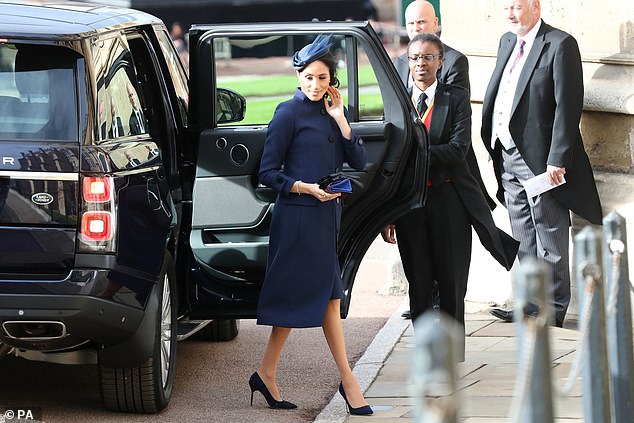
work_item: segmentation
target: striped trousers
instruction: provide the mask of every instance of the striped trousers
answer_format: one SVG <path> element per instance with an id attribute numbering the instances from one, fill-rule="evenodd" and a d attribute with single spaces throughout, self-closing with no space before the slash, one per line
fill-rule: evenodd
<path id="1" fill-rule="evenodd" d="M 527 257 L 536 257 L 545 261 L 552 269 L 553 283 L 550 290 L 555 321 L 558 325 L 562 326 L 570 300 L 570 272 L 569 261 L 570 213 L 567 207 L 563 206 L 553 197 L 553 189 L 529 200 L 521 182 L 535 176 L 524 161 L 516 147 L 506 150 L 500 146 L 501 152 L 501 179 L 513 235 L 520 243 L 518 254 L 520 262 Z"/>

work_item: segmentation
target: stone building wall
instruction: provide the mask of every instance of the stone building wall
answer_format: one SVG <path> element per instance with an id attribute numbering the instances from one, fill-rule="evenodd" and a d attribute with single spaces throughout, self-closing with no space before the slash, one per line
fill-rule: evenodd
<path id="1" fill-rule="evenodd" d="M 586 148 L 595 172 L 595 177 L 605 214 L 614 209 L 628 220 L 628 245 L 634 246 L 634 5 L 631 0 L 568 0 L 552 1 L 542 0 L 542 17 L 545 22 L 571 33 L 578 41 L 583 61 L 584 79 L 584 110 L 580 125 Z M 469 58 L 472 90 L 471 97 L 473 109 L 473 140 L 481 167 L 487 172 L 486 150 L 479 148 L 481 105 L 487 85 L 495 63 L 495 57 L 500 37 L 507 29 L 502 0 L 441 0 L 441 12 L 443 20 L 443 41 L 466 54 Z M 578 219 L 573 219 L 573 235 L 586 223 Z M 630 279 L 633 279 L 634 266 L 630 266 Z M 628 256 L 631 263 L 634 258 L 630 248 Z"/>
<path id="2" fill-rule="evenodd" d="M 628 220 L 629 261 L 634 264 L 634 255 L 631 251 L 634 246 L 634 0 L 542 0 L 542 18 L 549 24 L 571 33 L 578 41 L 583 61 L 584 81 L 584 110 L 580 125 L 586 148 L 595 172 L 595 177 L 605 214 L 614 209 Z M 473 143 L 484 178 L 490 193 L 494 193 L 496 186 L 488 155 L 480 140 L 481 106 L 486 88 L 495 64 L 495 57 L 500 37 L 507 29 L 502 0 L 440 0 L 440 13 L 442 17 L 442 41 L 468 55 L 470 67 L 471 97 L 473 112 Z M 506 280 L 496 286 L 496 296 L 486 287 L 492 283 L 491 278 L 483 279 L 477 275 L 486 274 L 497 275 L 492 279 L 509 278 L 495 268 L 477 269 L 472 267 L 467 298 L 491 302 L 503 303 L 510 300 L 510 289 Z M 400 22 L 400 17 L 396 16 L 399 0 L 373 0 L 381 20 Z M 582 219 L 573 216 L 573 235 L 586 224 Z M 496 210 L 494 216 L 506 230 L 503 210 Z M 634 280 L 634 266 L 630 265 L 630 279 Z M 487 254 L 477 250 L 474 242 L 474 254 Z M 571 310 L 575 314 L 574 303 Z"/>

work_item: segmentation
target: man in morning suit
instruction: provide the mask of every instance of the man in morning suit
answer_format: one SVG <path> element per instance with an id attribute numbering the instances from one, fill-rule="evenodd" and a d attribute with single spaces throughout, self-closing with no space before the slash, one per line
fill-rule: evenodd
<path id="1" fill-rule="evenodd" d="M 107 127 L 105 105 L 104 99 L 100 98 L 98 102 L 98 120 L 100 129 L 99 130 L 99 141 L 104 141 L 107 137 Z"/>
<path id="2" fill-rule="evenodd" d="M 438 30 L 438 20 L 434 7 L 428 0 L 414 0 L 407 7 L 404 13 L 407 33 L 410 40 L 420 33 L 430 33 L 435 34 Z M 469 74 L 469 67 L 467 57 L 462 53 L 443 43 L 444 51 L 444 61 L 437 77 L 439 82 L 458 86 L 470 91 Z M 496 207 L 495 201 L 489 196 L 483 181 L 474 151 L 470 144 L 466 159 L 469 170 L 478 183 L 491 210 Z M 410 70 L 407 52 L 405 52 L 393 62 L 404 84 L 411 90 L 413 84 L 413 80 Z M 411 313 L 408 309 L 402 315 L 406 318 L 411 318 Z"/>
<path id="3" fill-rule="evenodd" d="M 143 134 L 148 132 L 147 123 L 143 112 L 140 107 L 136 91 L 134 89 L 130 84 L 126 84 L 126 88 L 128 96 L 132 109 L 129 120 L 130 135 L 136 135 Z"/>
<path id="4" fill-rule="evenodd" d="M 117 110 L 115 102 L 113 98 L 110 99 L 111 122 L 111 126 L 108 132 L 108 138 L 112 139 L 124 136 L 124 131 L 121 119 L 117 113 Z"/>
<path id="5" fill-rule="evenodd" d="M 571 35 L 542 22 L 540 0 L 504 0 L 504 10 L 510 29 L 500 40 L 496 65 L 484 97 L 481 135 L 484 143 L 492 158 L 498 184 L 497 198 L 506 204 L 514 237 L 520 241 L 519 260 L 534 256 L 544 260 L 553 270 L 552 298 L 555 324 L 562 327 L 570 299 L 569 244 L 570 210 L 595 224 L 601 224 L 602 211 L 590 163 L 584 148 L 579 127 L 584 93 L 580 52 L 576 41 Z M 527 198 L 522 182 L 545 171 L 550 185 L 566 183 L 531 199 Z M 490 314 L 507 321 L 513 320 L 513 310 L 492 309 Z M 535 314 L 536 310 L 529 310 L 524 313 Z"/>

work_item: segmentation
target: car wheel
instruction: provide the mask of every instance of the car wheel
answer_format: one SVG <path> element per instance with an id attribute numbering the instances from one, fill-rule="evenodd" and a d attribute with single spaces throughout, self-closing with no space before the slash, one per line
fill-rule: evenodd
<path id="1" fill-rule="evenodd" d="M 156 317 L 155 332 L 155 342 L 152 355 L 142 365 L 132 368 L 111 368 L 99 365 L 102 398 L 105 408 L 114 411 L 140 413 L 155 413 L 160 411 L 168 404 L 172 394 L 177 340 L 177 308 L 175 282 L 175 273 L 171 256 L 167 253 L 164 263 L 160 286 L 162 292 Z"/>
<path id="2" fill-rule="evenodd" d="M 13 348 L 4 344 L 0 343 L 0 359 L 4 358 L 5 356 L 9 354 L 9 353 L 12 349 Z"/>
<path id="3" fill-rule="evenodd" d="M 229 341 L 235 338 L 239 332 L 239 320 L 235 319 L 218 319 L 213 321 L 193 336 L 195 339 L 208 341 L 221 342 Z"/>

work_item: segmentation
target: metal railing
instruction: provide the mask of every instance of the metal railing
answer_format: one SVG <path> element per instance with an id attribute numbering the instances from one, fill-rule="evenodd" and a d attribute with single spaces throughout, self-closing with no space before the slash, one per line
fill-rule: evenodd
<path id="1" fill-rule="evenodd" d="M 612 212 L 603 219 L 603 231 L 587 226 L 574 237 L 574 262 L 579 306 L 581 311 L 578 328 L 579 332 L 576 354 L 565 386 L 560 389 L 551 382 L 552 359 L 549 342 L 549 327 L 552 322 L 552 300 L 548 297 L 552 284 L 552 271 L 545 263 L 535 260 L 524 260 L 513 278 L 516 301 L 514 317 L 517 324 L 518 368 L 514 393 L 509 415 L 512 422 L 527 423 L 550 423 L 554 422 L 553 395 L 569 395 L 574 382 L 582 378 L 584 421 L 588 423 L 630 423 L 634 421 L 634 363 L 631 294 L 634 290 L 629 280 L 627 253 L 626 223 L 624 218 L 616 212 Z M 458 416 L 458 388 L 455 351 L 464 340 L 464 333 L 453 320 L 441 314 L 428 312 L 414 323 L 416 345 L 412 386 L 415 402 L 415 422 L 456 423 Z"/>

